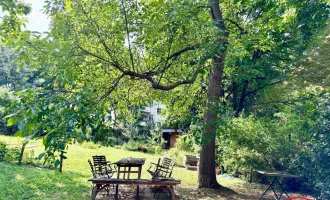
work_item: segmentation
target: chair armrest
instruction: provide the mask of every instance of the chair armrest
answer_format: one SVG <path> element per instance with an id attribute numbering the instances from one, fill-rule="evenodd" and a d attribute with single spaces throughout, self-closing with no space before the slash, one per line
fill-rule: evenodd
<path id="1" fill-rule="evenodd" d="M 160 167 L 160 165 L 156 163 L 150 162 L 150 164 L 155 165 L 159 165 Z"/>
<path id="2" fill-rule="evenodd" d="M 108 162 L 107 163 L 107 167 L 111 169 L 113 172 L 113 170 L 117 171 L 117 167 L 114 163 Z"/>

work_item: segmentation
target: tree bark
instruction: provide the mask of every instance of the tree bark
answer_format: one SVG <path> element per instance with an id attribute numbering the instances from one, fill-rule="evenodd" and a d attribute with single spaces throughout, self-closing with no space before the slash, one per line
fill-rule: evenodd
<path id="1" fill-rule="evenodd" d="M 222 78 L 223 70 L 223 65 L 220 58 L 214 59 L 215 65 L 211 70 L 210 75 L 210 82 L 208 87 L 207 98 L 207 109 L 204 115 L 204 131 L 202 137 L 202 146 L 200 154 L 199 171 L 198 184 L 199 188 L 215 188 L 219 186 L 216 179 L 215 168 L 215 143 L 216 129 L 217 129 L 216 125 L 216 121 L 219 105 L 220 90 Z"/>
<path id="2" fill-rule="evenodd" d="M 225 56 L 226 49 L 225 44 L 227 44 L 226 37 L 228 36 L 226 28 L 222 18 L 222 12 L 221 12 L 218 0 L 209 0 L 210 10 L 210 15 L 212 20 L 216 22 L 216 26 L 218 27 L 219 31 L 218 39 L 215 41 L 215 45 L 219 46 L 223 45 L 223 48 L 217 51 L 213 60 L 213 66 L 210 71 L 209 76 L 209 82 L 207 94 L 207 106 L 206 110 L 204 114 L 204 131 L 202 135 L 202 146 L 200 154 L 198 185 L 199 188 L 215 188 L 220 187 L 216 179 L 215 166 L 215 142 L 217 126 L 216 125 L 216 121 L 217 115 L 219 111 L 220 99 L 221 86 L 223 77 L 223 73 Z"/>
<path id="3" fill-rule="evenodd" d="M 24 153 L 25 147 L 28 143 L 27 141 L 25 142 L 23 142 L 20 154 L 18 164 L 21 165 Z"/>

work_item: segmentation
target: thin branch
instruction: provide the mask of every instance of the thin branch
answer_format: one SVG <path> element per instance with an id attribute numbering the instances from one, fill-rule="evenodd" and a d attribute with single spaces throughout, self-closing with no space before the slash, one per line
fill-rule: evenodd
<path id="1" fill-rule="evenodd" d="M 223 19 L 235 25 L 239 30 L 241 35 L 249 33 L 245 30 L 245 29 L 241 27 L 238 23 L 233 20 L 229 19 Z"/>
<path id="2" fill-rule="evenodd" d="M 130 38 L 130 34 L 128 26 L 128 21 L 126 11 L 125 6 L 123 2 L 123 0 L 121 0 L 121 2 L 123 9 L 125 21 L 126 32 L 128 44 L 129 49 L 129 53 L 132 66 L 133 72 L 134 70 L 134 61 L 131 47 Z"/>
<path id="3" fill-rule="evenodd" d="M 245 96 L 247 96 L 255 93 L 269 86 L 278 84 L 284 81 L 285 80 L 279 80 L 281 81 L 272 82 L 274 83 L 267 84 L 261 87 L 251 91 L 246 92 Z"/>
<path id="4" fill-rule="evenodd" d="M 233 92 L 234 91 L 242 84 L 240 83 L 238 83 L 235 87 L 234 86 L 226 96 L 225 99 L 228 99 L 229 97 Z"/>
<path id="5" fill-rule="evenodd" d="M 87 18 L 93 28 L 95 29 L 96 35 L 99 39 L 103 47 L 111 59 L 117 62 L 117 59 L 114 58 L 112 54 L 114 54 L 114 51 L 109 48 L 105 41 L 100 34 L 101 30 L 100 27 L 96 21 L 97 20 L 95 20 L 89 16 L 87 12 L 85 11 L 84 7 L 80 4 L 78 4 L 84 14 Z"/>
<path id="6" fill-rule="evenodd" d="M 117 87 L 120 81 L 125 75 L 123 73 L 121 76 L 117 77 L 112 86 L 108 91 L 99 98 L 98 102 L 99 102 L 109 96 Z"/>
<path id="7" fill-rule="evenodd" d="M 175 60 L 182 54 L 188 51 L 194 50 L 200 45 L 196 45 L 192 46 L 189 46 L 182 49 L 174 53 L 167 57 L 166 61 L 164 62 L 168 63 L 169 60 Z M 165 63 L 164 69 L 163 67 L 160 71 L 157 72 L 163 73 L 172 66 L 172 62 L 166 65 Z"/>

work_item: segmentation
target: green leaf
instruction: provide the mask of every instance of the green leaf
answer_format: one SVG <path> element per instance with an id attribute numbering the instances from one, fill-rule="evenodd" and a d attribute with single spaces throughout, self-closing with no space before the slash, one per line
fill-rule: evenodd
<path id="1" fill-rule="evenodd" d="M 60 161 L 57 159 L 54 164 L 55 168 L 56 168 L 60 165 Z"/>
<path id="2" fill-rule="evenodd" d="M 4 119 L 10 118 L 17 115 L 17 113 L 12 113 L 14 114 L 10 114 L 4 117 Z"/>
<path id="3" fill-rule="evenodd" d="M 18 126 L 19 130 L 24 131 L 26 126 L 25 121 L 26 120 L 21 120 L 18 124 Z"/>
<path id="4" fill-rule="evenodd" d="M 44 157 L 45 153 L 44 151 L 43 153 L 42 153 L 38 155 L 38 159 L 40 160 Z"/>
<path id="5" fill-rule="evenodd" d="M 18 130 L 14 135 L 14 136 L 19 137 L 23 137 L 24 136 L 24 132 L 22 130 Z"/>
<path id="6" fill-rule="evenodd" d="M 9 118 L 7 122 L 7 126 L 11 126 L 15 124 L 19 121 L 19 119 L 12 117 L 13 118 Z"/>

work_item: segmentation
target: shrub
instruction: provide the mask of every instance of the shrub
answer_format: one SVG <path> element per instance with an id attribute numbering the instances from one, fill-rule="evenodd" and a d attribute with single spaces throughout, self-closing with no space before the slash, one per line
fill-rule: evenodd
<path id="1" fill-rule="evenodd" d="M 163 150 L 164 149 L 160 146 L 155 146 L 154 149 L 154 153 L 157 154 L 162 154 Z"/>
<path id="2" fill-rule="evenodd" d="M 166 143 L 167 142 L 163 139 L 162 134 L 162 130 L 160 126 L 157 126 L 157 127 L 152 130 L 151 129 L 150 136 L 151 137 L 147 137 L 147 143 L 151 146 L 161 146 L 159 147 L 164 148 Z"/>
<path id="3" fill-rule="evenodd" d="M 123 149 L 126 150 L 131 151 L 135 151 L 139 150 L 140 145 L 139 142 L 132 140 L 129 141 L 123 145 Z"/>
<path id="4" fill-rule="evenodd" d="M 149 145 L 151 144 L 147 145 L 147 150 L 149 153 L 162 154 L 163 152 L 163 148 L 161 146 L 155 145 Z"/>
<path id="5" fill-rule="evenodd" d="M 183 166 L 183 155 L 180 154 L 180 150 L 176 148 L 171 148 L 167 153 L 167 155 L 171 158 L 176 161 L 176 166 Z"/>
<path id="6" fill-rule="evenodd" d="M 28 164 L 33 164 L 35 160 L 34 149 L 27 149 L 29 150 L 25 150 L 23 156 L 23 161 Z"/>
<path id="7" fill-rule="evenodd" d="M 98 145 L 93 143 L 94 142 L 84 142 L 80 145 L 84 148 L 91 149 L 97 149 L 98 147 Z"/>
<path id="8" fill-rule="evenodd" d="M 7 146 L 5 142 L 1 142 L 0 140 L 0 161 L 5 160 L 5 158 L 7 151 L 8 151 Z"/>
<path id="9" fill-rule="evenodd" d="M 20 154 L 20 150 L 21 152 L 20 148 L 16 147 L 14 148 L 9 148 L 5 156 L 5 160 L 8 161 L 18 161 Z"/>
<path id="10" fill-rule="evenodd" d="M 187 151 L 194 151 L 194 142 L 191 137 L 190 137 L 187 135 L 181 135 L 183 136 L 179 136 L 176 140 L 176 142 L 175 147 L 180 150 Z"/>

